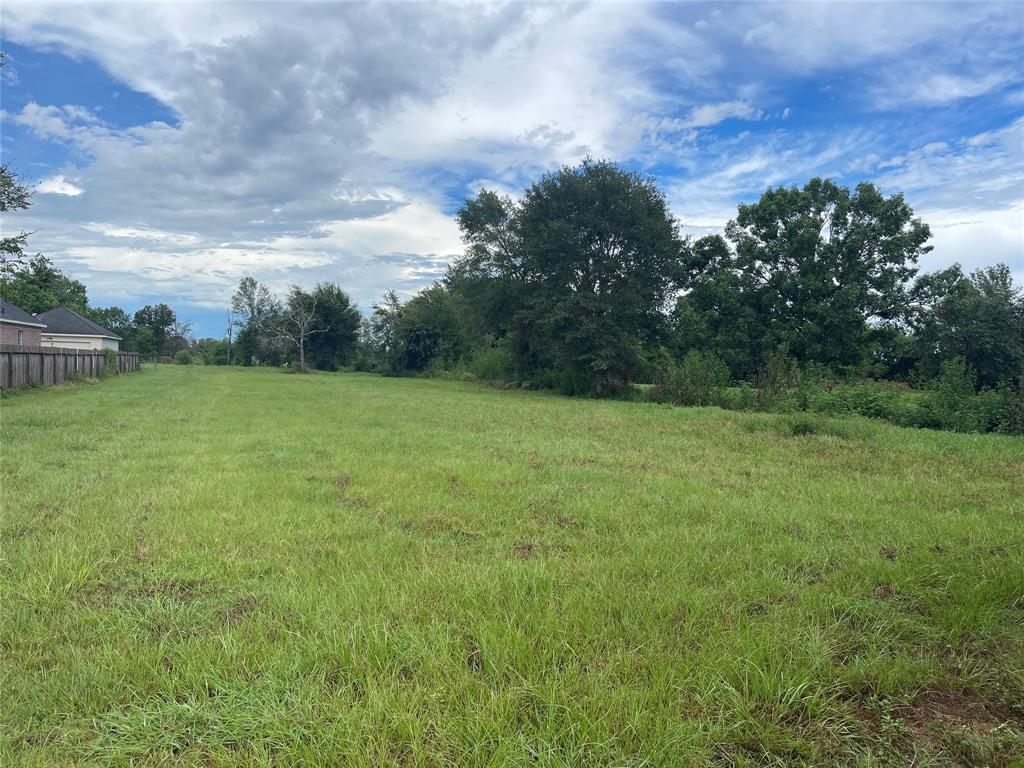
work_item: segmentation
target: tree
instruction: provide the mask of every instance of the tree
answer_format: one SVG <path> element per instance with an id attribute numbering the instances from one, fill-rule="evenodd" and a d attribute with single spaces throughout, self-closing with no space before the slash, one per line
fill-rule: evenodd
<path id="1" fill-rule="evenodd" d="M 317 284 L 312 292 L 315 308 L 314 326 L 325 329 L 323 331 L 310 337 L 307 344 L 307 354 L 314 367 L 323 370 L 335 370 L 349 364 L 355 354 L 361 317 L 358 310 L 346 292 L 334 283 L 324 282 Z"/>
<path id="2" fill-rule="evenodd" d="M 277 307 L 277 302 L 266 286 L 260 283 L 252 275 L 241 278 L 238 288 L 233 292 L 231 305 L 233 313 L 238 316 L 238 323 L 243 327 L 261 323 L 274 313 Z"/>
<path id="3" fill-rule="evenodd" d="M 32 192 L 10 168 L 6 162 L 0 165 L 0 214 L 29 208 Z M 8 235 L 0 229 L 0 277 L 16 270 L 22 263 L 29 233 L 22 231 L 15 235 Z M 5 59 L 8 53 L 0 51 L 0 70 L 6 65 Z M 0 215 L 0 228 L 6 219 L 6 216 Z"/>
<path id="4" fill-rule="evenodd" d="M 0 167 L 0 215 L 0 223 L 6 221 L 6 214 L 13 211 L 29 209 L 32 192 L 10 168 L 6 162 Z M 22 263 L 29 233 L 22 231 L 15 235 L 10 235 L 5 232 L 0 232 L 0 271 L 5 273 L 17 269 Z"/>
<path id="5" fill-rule="evenodd" d="M 150 357 L 156 355 L 160 349 L 155 338 L 152 328 L 145 326 L 137 326 L 133 334 L 132 344 L 142 357 Z"/>
<path id="6" fill-rule="evenodd" d="M 228 364 L 228 359 L 227 341 L 223 339 L 203 338 L 196 341 L 194 346 L 197 358 L 201 360 L 204 365 L 223 365 Z"/>
<path id="7" fill-rule="evenodd" d="M 681 277 L 685 246 L 662 193 L 651 180 L 621 170 L 612 163 L 585 159 L 582 164 L 545 175 L 527 190 L 521 204 L 485 191 L 465 204 L 458 218 L 468 250 L 458 267 L 458 280 L 479 282 L 491 306 L 483 312 L 497 334 L 514 334 L 510 347 L 519 359 L 519 367 L 531 376 L 553 368 L 564 389 L 575 392 L 607 393 L 630 381 L 645 348 L 663 332 L 665 302 Z"/>
<path id="8" fill-rule="evenodd" d="M 958 265 L 918 278 L 911 292 L 912 306 L 910 321 L 919 371 L 925 379 L 938 376 L 943 361 L 960 357 L 977 375 L 977 385 L 990 388 L 1001 382 L 1011 383 L 1024 377 L 1024 295 L 1014 286 L 1009 266 L 1000 264 L 993 267 L 976 270 L 967 278 Z"/>
<path id="9" fill-rule="evenodd" d="M 376 356 L 382 361 L 389 359 L 395 344 L 398 325 L 402 310 L 402 304 L 395 290 L 388 290 L 379 303 L 373 305 L 373 311 L 365 325 L 365 333 L 366 341 L 372 352 Z"/>
<path id="10" fill-rule="evenodd" d="M 0 282 L 0 296 L 34 315 L 60 306 L 65 306 L 81 313 L 86 313 L 88 309 L 86 286 L 82 282 L 73 279 L 55 267 L 47 257 L 38 254 L 27 263 L 16 266 L 10 265 Z"/>
<path id="11" fill-rule="evenodd" d="M 274 337 L 295 345 L 298 353 L 298 373 L 306 373 L 306 349 L 308 340 L 311 336 L 325 332 L 327 328 L 318 326 L 317 304 L 315 295 L 303 291 L 297 286 L 292 286 L 286 303 L 279 314 L 271 320 Z"/>
<path id="12" fill-rule="evenodd" d="M 167 304 L 162 303 L 155 305 L 147 305 L 135 312 L 133 319 L 135 325 L 138 329 L 145 328 L 149 329 L 152 337 L 152 349 L 147 351 L 151 354 L 166 354 L 169 338 L 168 333 L 178 320 L 174 312 Z M 143 351 L 141 342 L 139 352 Z"/>
<path id="13" fill-rule="evenodd" d="M 235 323 L 239 330 L 235 343 L 235 354 L 242 364 L 248 366 L 259 360 L 269 357 L 268 340 L 271 334 L 270 319 L 280 311 L 279 303 L 272 295 L 267 287 L 249 275 L 241 279 L 238 287 L 232 296 L 231 311 L 236 316 Z"/>
<path id="14" fill-rule="evenodd" d="M 468 346 L 460 331 L 460 325 L 451 296 L 443 286 L 436 285 L 422 291 L 404 305 L 396 323 L 393 343 L 387 356 L 391 373 L 400 373 L 404 371 L 422 371 L 432 366 L 444 369 L 454 368 L 468 352 Z"/>
<path id="15" fill-rule="evenodd" d="M 188 348 L 193 340 L 192 327 L 192 322 L 176 320 L 168 329 L 167 334 L 167 338 L 169 345 L 169 351 L 173 354 Z"/>
<path id="16" fill-rule="evenodd" d="M 737 217 L 726 226 L 726 236 L 732 248 L 708 247 L 689 263 L 689 293 L 677 314 L 697 323 L 694 336 L 715 339 L 717 344 L 737 343 L 740 348 L 716 349 L 724 358 L 748 359 L 747 367 L 758 365 L 777 348 L 786 347 L 802 363 L 814 362 L 833 367 L 862 366 L 869 361 L 882 323 L 899 318 L 906 310 L 908 281 L 915 275 L 918 258 L 929 251 L 930 230 L 914 213 L 901 195 L 885 197 L 872 184 L 860 183 L 854 192 L 817 177 L 802 187 L 768 189 L 756 204 L 739 206 Z"/>
<path id="17" fill-rule="evenodd" d="M 233 332 L 235 324 L 231 309 L 227 311 L 227 323 L 225 336 L 226 344 L 225 353 L 223 363 L 229 365 L 233 364 L 232 342 L 233 338 Z"/>
<path id="18" fill-rule="evenodd" d="M 758 303 L 750 300 L 742 275 L 727 268 L 732 255 L 724 238 L 715 235 L 702 238 L 693 244 L 690 262 L 691 274 L 701 276 L 689 284 L 693 286 L 688 294 L 677 299 L 671 318 L 670 348 L 677 360 L 682 360 L 690 350 L 713 353 L 725 362 L 736 376 L 752 376 L 766 355 L 767 320 Z"/>
<path id="19" fill-rule="evenodd" d="M 120 307 L 113 306 L 106 308 L 89 308 L 87 314 L 93 321 L 110 330 L 125 339 L 129 337 L 134 329 L 132 318 Z"/>

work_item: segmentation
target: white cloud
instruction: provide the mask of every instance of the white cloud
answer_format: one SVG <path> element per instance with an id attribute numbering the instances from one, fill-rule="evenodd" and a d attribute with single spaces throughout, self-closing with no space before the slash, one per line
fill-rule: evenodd
<path id="1" fill-rule="evenodd" d="M 921 209 L 917 212 L 929 225 L 932 231 L 933 252 L 923 257 L 920 267 L 926 271 L 942 268 L 954 262 L 960 263 L 966 272 L 1000 263 L 1010 265 L 1016 285 L 1024 286 L 1024 238 L 1021 231 L 1024 226 L 1024 203 L 1016 203 L 1003 208 L 970 210 L 958 209 Z"/>
<path id="2" fill-rule="evenodd" d="M 713 104 L 703 105 L 692 110 L 687 123 L 689 127 L 707 127 L 716 125 L 728 119 L 733 118 L 744 120 L 759 120 L 762 115 L 761 111 L 746 102 L 740 101 L 732 101 Z"/>
<path id="3" fill-rule="evenodd" d="M 123 238 L 172 243 L 178 245 L 185 245 L 198 244 L 202 239 L 195 235 L 174 233 L 148 227 L 124 227 L 95 222 L 90 222 L 83 225 L 85 229 L 101 234 L 109 238 Z"/>
<path id="4" fill-rule="evenodd" d="M 735 26 L 743 30 L 743 41 L 749 47 L 769 52 L 780 63 L 797 70 L 821 69 L 836 70 L 894 57 L 904 57 L 920 45 L 935 44 L 946 49 L 950 55 L 962 57 L 966 50 L 983 50 L 986 43 L 991 47 L 992 31 L 1010 40 L 1022 24 L 1018 9 L 1011 4 L 987 3 L 968 3 L 956 5 L 944 3 L 906 3 L 895 6 L 888 3 L 843 2 L 839 3 L 800 3 L 743 5 L 736 8 Z M 986 29 L 990 34 L 982 36 L 975 33 Z"/>
<path id="5" fill-rule="evenodd" d="M 53 194 L 67 196 L 76 196 L 81 195 L 84 190 L 65 178 L 63 175 L 55 175 L 39 182 L 35 189 L 39 194 Z"/>
<path id="6" fill-rule="evenodd" d="M 1011 71 L 1004 70 L 976 75 L 953 73 L 933 73 L 901 71 L 898 76 L 890 78 L 873 89 L 876 106 L 883 109 L 904 109 L 912 105 L 936 106 L 951 103 L 985 94 L 1013 81 L 1014 76 Z"/>

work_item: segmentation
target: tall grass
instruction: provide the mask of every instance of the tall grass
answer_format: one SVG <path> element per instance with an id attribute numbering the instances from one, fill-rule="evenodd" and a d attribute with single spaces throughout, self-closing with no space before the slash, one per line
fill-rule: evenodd
<path id="1" fill-rule="evenodd" d="M 444 381 L 351 374 L 288 376 L 269 370 L 167 365 L 90 386 L 43 389 L 3 400 L 0 526 L 0 765 L 534 765 L 563 766 L 1008 764 L 1024 758 L 1024 441 L 1007 437 L 907 430 L 855 417 L 745 413 L 566 398 Z"/>

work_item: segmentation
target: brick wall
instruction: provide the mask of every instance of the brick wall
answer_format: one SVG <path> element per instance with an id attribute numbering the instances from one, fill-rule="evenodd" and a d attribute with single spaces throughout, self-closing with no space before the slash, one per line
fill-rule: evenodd
<path id="1" fill-rule="evenodd" d="M 25 346 L 41 346 L 41 328 L 5 323 L 0 323 L 0 344 L 9 345 L 19 345 L 18 334 L 20 330 L 23 335 L 21 344 Z"/>

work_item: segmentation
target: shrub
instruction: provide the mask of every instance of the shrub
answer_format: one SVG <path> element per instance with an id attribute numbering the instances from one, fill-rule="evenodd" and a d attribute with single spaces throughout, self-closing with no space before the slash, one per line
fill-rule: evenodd
<path id="1" fill-rule="evenodd" d="M 922 404 L 924 426 L 966 432 L 985 431 L 979 428 L 978 415 L 971 406 L 975 395 L 976 374 L 961 356 L 942 362 L 941 374 L 933 383 Z"/>
<path id="2" fill-rule="evenodd" d="M 117 363 L 117 354 L 114 350 L 108 349 L 103 349 L 102 351 L 105 359 L 103 367 L 99 373 L 99 378 L 105 378 L 111 376 L 116 376 L 118 372 Z"/>
<path id="3" fill-rule="evenodd" d="M 798 386 L 801 380 L 801 373 L 796 359 L 789 354 L 787 347 L 783 346 L 776 350 L 764 365 L 758 371 L 755 377 L 755 385 L 758 395 L 758 406 L 764 409 L 768 409 L 778 406 L 789 393 L 790 388 Z"/>
<path id="4" fill-rule="evenodd" d="M 174 361 L 179 365 L 187 365 L 192 364 L 193 360 L 191 353 L 187 350 L 179 350 L 174 357 Z"/>
<path id="5" fill-rule="evenodd" d="M 507 382 L 515 379 L 514 364 L 514 358 L 508 349 L 503 345 L 499 344 L 494 346 L 485 347 L 478 350 L 470 365 L 470 371 L 477 377 L 485 381 L 496 382 Z"/>
<path id="6" fill-rule="evenodd" d="M 723 408 L 740 411 L 751 411 L 756 409 L 758 403 L 757 392 L 749 382 L 742 382 L 739 386 L 723 389 L 719 395 L 719 405 Z"/>
<path id="7" fill-rule="evenodd" d="M 730 373 L 724 362 L 715 353 L 703 353 L 697 350 L 690 350 L 681 363 L 672 365 L 665 370 L 655 383 L 651 393 L 651 398 L 661 402 L 670 402 L 678 405 L 701 406 L 716 404 L 722 400 L 722 394 L 730 382 Z"/>
<path id="8" fill-rule="evenodd" d="M 999 422 L 995 428 L 1000 432 L 1015 435 L 1024 435 L 1024 378 L 1017 386 L 1004 382 L 1000 383 L 996 389 L 1002 400 L 1002 409 Z"/>
<path id="9" fill-rule="evenodd" d="M 380 363 L 370 355 L 363 351 L 359 351 L 352 363 L 352 370 L 358 372 L 380 372 Z"/>

